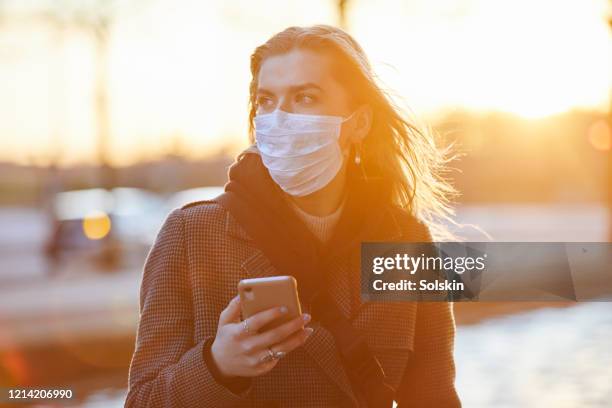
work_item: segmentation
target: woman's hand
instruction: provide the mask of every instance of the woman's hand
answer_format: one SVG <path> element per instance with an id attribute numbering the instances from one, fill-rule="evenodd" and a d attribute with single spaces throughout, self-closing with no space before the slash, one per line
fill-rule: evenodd
<path id="1" fill-rule="evenodd" d="M 248 333 L 245 329 L 245 325 L 240 320 L 240 297 L 236 296 L 221 313 L 216 336 L 211 348 L 212 357 L 220 372 L 227 377 L 241 376 L 246 377 L 259 376 L 271 370 L 277 363 L 279 359 L 270 359 L 266 361 L 270 349 L 274 352 L 281 352 L 288 353 L 303 344 L 307 338 L 314 330 L 309 327 L 303 328 L 310 320 L 310 315 L 304 314 L 279 326 L 258 334 L 259 329 L 287 312 L 286 307 L 275 307 L 260 312 L 248 318 Z"/>

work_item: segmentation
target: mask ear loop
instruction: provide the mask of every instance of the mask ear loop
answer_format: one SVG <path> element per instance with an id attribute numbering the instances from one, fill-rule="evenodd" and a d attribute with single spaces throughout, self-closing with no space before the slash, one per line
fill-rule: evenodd
<path id="1" fill-rule="evenodd" d="M 350 120 L 357 112 L 357 110 L 356 110 L 352 112 L 348 117 L 344 118 L 343 119 L 341 122 L 342 124 Z"/>

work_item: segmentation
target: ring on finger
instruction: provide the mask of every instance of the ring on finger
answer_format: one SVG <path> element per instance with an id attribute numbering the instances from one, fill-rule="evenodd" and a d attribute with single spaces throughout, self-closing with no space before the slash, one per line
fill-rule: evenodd
<path id="1" fill-rule="evenodd" d="M 267 362 L 272 360 L 276 358 L 275 355 L 275 354 L 269 347 L 267 350 L 267 353 L 261 357 L 260 361 L 263 363 L 263 362 Z"/>
<path id="2" fill-rule="evenodd" d="M 247 319 L 246 319 L 242 321 L 243 325 L 243 331 L 248 334 L 251 332 L 251 331 L 248 325 Z"/>

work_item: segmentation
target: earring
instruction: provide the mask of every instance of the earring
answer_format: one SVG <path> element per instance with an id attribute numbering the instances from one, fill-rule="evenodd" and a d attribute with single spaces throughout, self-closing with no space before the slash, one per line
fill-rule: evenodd
<path id="1" fill-rule="evenodd" d="M 364 180 L 368 180 L 369 178 L 365 171 L 363 164 L 362 166 L 362 161 L 361 154 L 362 144 L 357 142 L 354 146 L 355 152 L 354 161 L 355 165 L 360 168 L 359 169 L 361 174 L 361 178 Z"/>
<path id="2" fill-rule="evenodd" d="M 361 163 L 361 145 L 360 143 L 354 148 L 356 149 L 354 161 L 356 165 L 360 165 Z"/>

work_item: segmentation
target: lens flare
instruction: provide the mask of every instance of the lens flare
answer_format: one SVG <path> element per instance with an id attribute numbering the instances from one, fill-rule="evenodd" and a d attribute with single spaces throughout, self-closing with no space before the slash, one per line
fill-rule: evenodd
<path id="1" fill-rule="evenodd" d="M 86 216 L 83 221 L 82 225 L 84 234 L 88 239 L 95 240 L 101 239 L 108 235 L 110 231 L 111 227 L 111 221 L 109 216 L 105 212 L 99 211 L 93 211 Z"/>
<path id="2" fill-rule="evenodd" d="M 588 139 L 593 148 L 600 151 L 609 151 L 612 145 L 611 134 L 610 128 L 608 124 L 605 120 L 602 119 L 595 122 L 589 127 L 588 132 Z"/>

